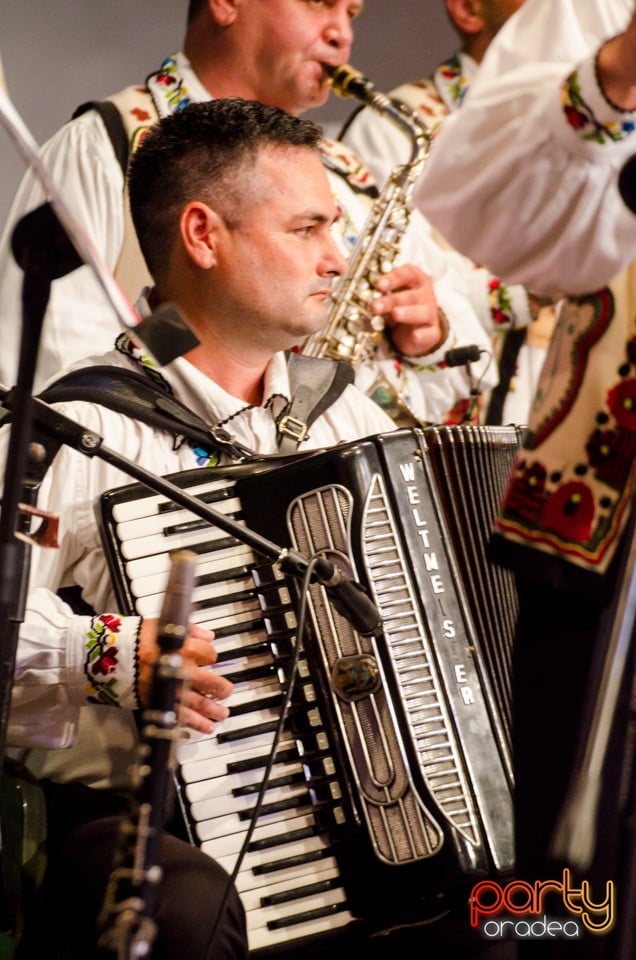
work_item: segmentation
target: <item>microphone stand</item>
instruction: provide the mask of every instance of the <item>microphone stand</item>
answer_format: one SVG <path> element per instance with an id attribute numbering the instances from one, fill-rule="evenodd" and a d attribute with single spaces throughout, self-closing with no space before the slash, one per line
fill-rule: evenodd
<path id="1" fill-rule="evenodd" d="M 188 493 L 172 482 L 149 471 L 105 445 L 100 435 L 71 420 L 38 398 L 32 397 L 32 420 L 43 435 L 58 444 L 63 443 L 90 457 L 96 457 L 117 468 L 142 483 L 153 492 L 162 495 L 249 546 L 256 552 L 276 562 L 283 571 L 299 579 L 303 579 L 310 561 L 292 549 L 278 545 L 249 528 L 244 526 Z M 312 581 L 323 585 L 336 609 L 363 635 L 371 635 L 380 629 L 381 621 L 378 610 L 361 585 L 345 577 L 340 569 L 323 556 L 319 556 Z M 0 399 L 11 410 L 14 404 L 13 393 L 0 387 Z"/>
<path id="2" fill-rule="evenodd" d="M 14 417 L 9 444 L 0 526 L 0 767 L 4 761 L 19 625 L 23 617 L 28 578 L 29 553 L 24 541 L 16 540 L 20 496 L 33 501 L 38 487 L 24 480 L 30 433 L 31 399 L 40 334 L 49 297 L 51 282 L 84 263 L 89 265 L 124 330 L 133 331 L 162 366 L 196 346 L 199 341 L 171 304 L 142 321 L 127 300 L 88 234 L 81 228 L 54 184 L 38 152 L 38 146 L 9 97 L 0 60 L 0 121 L 22 157 L 38 179 L 48 201 L 19 223 L 12 239 L 15 258 L 25 272 L 22 295 L 23 323 L 17 379 L 13 403 Z"/>
<path id="3" fill-rule="evenodd" d="M 15 536 L 16 529 L 26 523 L 20 520 L 21 501 L 35 502 L 38 485 L 28 467 L 29 458 L 32 393 L 38 345 L 52 281 L 79 266 L 81 262 L 69 244 L 60 244 L 48 229 L 53 212 L 45 205 L 19 223 L 12 239 L 14 256 L 24 271 L 22 294 L 23 323 L 17 380 L 13 393 L 12 407 L 14 414 L 7 455 L 0 522 L 0 758 L 4 758 L 19 625 L 23 619 L 27 588 L 30 553 L 27 542 Z M 31 447 L 31 454 L 37 458 L 38 452 Z"/>

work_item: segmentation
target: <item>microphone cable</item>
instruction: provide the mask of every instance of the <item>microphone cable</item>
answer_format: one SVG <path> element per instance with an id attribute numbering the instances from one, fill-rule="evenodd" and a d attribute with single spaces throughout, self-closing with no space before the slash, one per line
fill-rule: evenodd
<path id="1" fill-rule="evenodd" d="M 320 554 L 314 554 L 309 560 L 301 582 L 300 599 L 298 610 L 296 633 L 296 641 L 288 675 L 287 687 L 266 765 L 262 781 L 257 794 L 256 801 L 244 840 L 238 853 L 236 862 L 228 880 L 217 914 L 206 952 L 206 960 L 213 960 L 214 948 L 221 918 L 232 888 L 235 884 L 244 858 L 256 827 L 275 761 L 275 756 L 283 734 L 284 727 L 291 704 L 291 700 L 297 673 L 302 637 L 306 629 L 307 603 L 309 588 L 315 567 L 322 558 Z"/>

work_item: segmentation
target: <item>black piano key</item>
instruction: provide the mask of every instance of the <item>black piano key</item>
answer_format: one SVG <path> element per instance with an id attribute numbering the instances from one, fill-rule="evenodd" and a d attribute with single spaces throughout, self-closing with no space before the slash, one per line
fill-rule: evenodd
<path id="1" fill-rule="evenodd" d="M 244 590 L 215 597 L 209 597 L 194 601 L 192 605 L 193 609 L 201 610 L 210 609 L 228 604 L 229 602 L 254 601 L 254 591 L 250 589 L 244 589 Z"/>
<path id="2" fill-rule="evenodd" d="M 341 884 L 338 878 L 331 878 L 322 881 L 269 895 L 261 898 L 261 905 L 262 907 L 275 905 L 285 903 L 323 893 L 333 889 L 339 888 Z"/>
<path id="3" fill-rule="evenodd" d="M 305 783 L 305 779 L 301 772 L 290 774 L 285 776 L 270 778 L 268 781 L 267 788 L 272 789 L 283 786 L 301 784 Z M 258 793 L 262 786 L 261 781 L 231 790 L 233 796 L 237 797 L 253 795 Z"/>
<path id="4" fill-rule="evenodd" d="M 206 503 L 214 503 L 233 498 L 236 495 L 234 485 L 213 490 L 201 492 L 195 497 L 200 501 Z M 170 501 L 166 501 L 158 504 L 158 513 L 167 513 L 183 509 L 181 505 Z"/>
<path id="5" fill-rule="evenodd" d="M 195 578 L 195 588 L 220 583 L 230 583 L 235 580 L 243 579 L 250 575 L 250 567 L 246 565 L 241 566 L 200 575 Z"/>
<path id="6" fill-rule="evenodd" d="M 238 761 L 233 761 L 227 764 L 227 774 L 244 772 L 255 769 L 264 768 L 269 761 L 269 755 L 263 755 L 256 757 L 252 757 Z M 278 752 L 275 757 L 275 763 L 284 763 L 294 761 L 298 759 L 298 755 L 296 750 L 292 748 Z"/>
<path id="7" fill-rule="evenodd" d="M 268 863 L 253 867 L 251 872 L 255 875 L 262 875 L 274 873 L 281 870 L 298 867 L 308 863 L 315 862 L 332 856 L 332 852 L 328 849 L 321 849 L 274 861 Z"/>
<path id="8" fill-rule="evenodd" d="M 195 532 L 200 529 L 203 529 L 211 525 L 206 520 L 200 519 L 192 519 L 161 528 L 163 535 L 167 537 L 191 532 Z M 233 519 L 235 518 L 231 515 L 228 515 Z"/>
<path id="9" fill-rule="evenodd" d="M 211 541 L 206 541 L 199 543 L 188 544 L 187 549 L 197 554 L 212 555 L 214 552 L 239 546 L 239 541 L 228 535 L 227 537 Z"/>
<path id="10" fill-rule="evenodd" d="M 231 712 L 233 717 L 244 715 L 257 711 L 281 707 L 283 698 L 282 693 L 278 693 L 268 697 L 257 700 L 248 701 L 231 707 Z"/>
<path id="11" fill-rule="evenodd" d="M 256 619 L 245 621 L 239 624 L 233 623 L 223 627 L 214 627 L 214 634 L 217 639 L 234 636 L 237 632 L 244 633 L 249 633 L 256 630 L 263 631 L 263 622 L 261 618 Z"/>
<path id="12" fill-rule="evenodd" d="M 273 664 L 264 664 L 258 667 L 249 668 L 235 673 L 229 673 L 224 676 L 234 684 L 249 682 L 260 679 L 276 676 L 276 666 Z"/>
<path id="13" fill-rule="evenodd" d="M 219 653 L 216 662 L 219 663 L 231 661 L 240 657 L 246 657 L 258 655 L 265 653 L 271 653 L 270 646 L 266 638 L 254 644 L 249 644 L 243 647 L 229 649 Z"/>
<path id="14" fill-rule="evenodd" d="M 256 841 L 251 841 L 248 847 L 248 852 L 256 852 L 291 843 L 301 840 L 309 839 L 316 836 L 321 832 L 319 828 L 316 824 L 270 836 Z M 253 872 L 255 873 L 262 868 L 254 868 Z"/>
<path id="15" fill-rule="evenodd" d="M 302 794 L 271 803 L 263 804 L 260 809 L 259 813 L 259 817 L 267 816 L 272 814 L 294 809 L 305 806 L 311 806 L 311 801 L 309 796 L 305 791 Z M 242 821 L 250 821 L 253 815 L 254 808 L 238 812 L 238 819 Z"/>
<path id="16" fill-rule="evenodd" d="M 275 732 L 278 724 L 278 720 L 274 720 L 245 728 L 231 731 L 217 733 L 217 739 L 219 743 L 230 743 L 266 733 Z"/>
<path id="17" fill-rule="evenodd" d="M 278 930 L 314 920 L 324 918 L 349 909 L 347 902 L 342 902 L 326 906 L 287 917 L 267 922 L 267 928 L 271 930 Z"/>
<path id="18" fill-rule="evenodd" d="M 260 588 L 266 588 L 273 585 L 280 585 L 281 581 L 286 579 L 278 569 L 269 564 L 259 564 L 253 568 L 251 572 L 256 586 Z"/>

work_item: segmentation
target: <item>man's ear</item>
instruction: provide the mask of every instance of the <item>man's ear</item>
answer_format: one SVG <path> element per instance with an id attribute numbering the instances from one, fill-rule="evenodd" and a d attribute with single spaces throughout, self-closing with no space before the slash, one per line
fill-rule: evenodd
<path id="1" fill-rule="evenodd" d="M 469 34 L 480 31 L 484 28 L 483 7 L 481 0 L 445 0 L 449 14 L 454 24 L 462 31 Z"/>
<path id="2" fill-rule="evenodd" d="M 191 201 L 182 211 L 179 224 L 181 241 L 188 258 L 201 269 L 208 270 L 216 264 L 216 250 L 218 231 L 222 221 L 218 214 L 206 204 L 201 201 Z"/>
<path id="3" fill-rule="evenodd" d="M 208 6 L 213 18 L 218 26 L 223 27 L 229 26 L 235 21 L 237 14 L 237 10 L 241 3 L 241 0 L 208 0 Z"/>

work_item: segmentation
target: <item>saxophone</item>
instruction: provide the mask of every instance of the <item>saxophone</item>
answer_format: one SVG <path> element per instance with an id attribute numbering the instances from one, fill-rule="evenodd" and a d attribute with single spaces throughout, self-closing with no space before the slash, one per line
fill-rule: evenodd
<path id="1" fill-rule="evenodd" d="M 356 98 L 392 121 L 407 134 L 411 143 L 411 154 L 408 162 L 394 168 L 373 206 L 352 253 L 346 275 L 336 284 L 330 299 L 327 325 L 323 330 L 307 338 L 300 352 L 312 356 L 345 361 L 356 367 L 372 358 L 384 328 L 384 319 L 371 313 L 370 304 L 379 295 L 375 290 L 376 280 L 392 268 L 410 217 L 410 201 L 414 186 L 429 154 L 432 138 L 424 122 L 403 103 L 375 90 L 371 81 L 346 63 L 336 68 L 324 65 L 333 89 L 339 96 Z M 395 397 L 403 410 L 406 405 L 402 397 Z M 384 386 L 395 396 L 395 388 L 385 382 Z M 409 409 L 410 417 L 418 420 Z"/>

